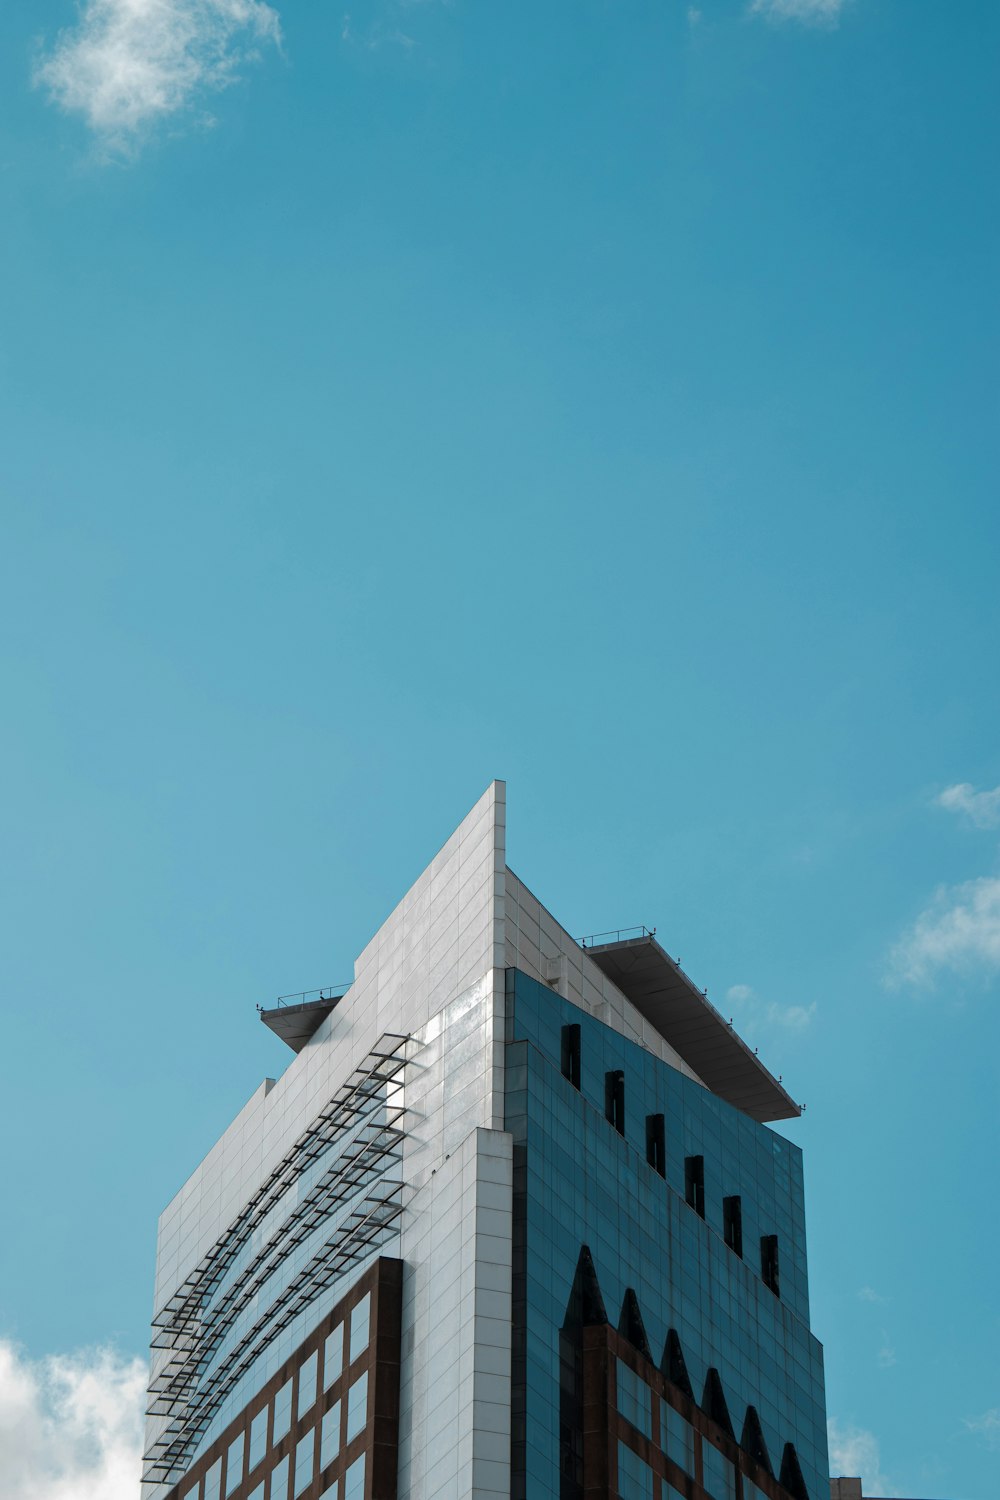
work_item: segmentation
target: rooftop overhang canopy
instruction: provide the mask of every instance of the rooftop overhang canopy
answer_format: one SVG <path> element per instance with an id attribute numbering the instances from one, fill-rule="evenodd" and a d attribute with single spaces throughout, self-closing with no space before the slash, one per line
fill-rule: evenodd
<path id="1" fill-rule="evenodd" d="M 297 1053 L 301 1051 L 318 1028 L 339 1002 L 341 995 L 293 1005 L 282 1005 L 260 1010 L 260 1019 L 277 1036 Z"/>
<path id="2" fill-rule="evenodd" d="M 730 1025 L 650 934 L 602 944 L 586 943 L 585 952 L 715 1094 L 761 1123 L 800 1116 L 801 1109 Z"/>

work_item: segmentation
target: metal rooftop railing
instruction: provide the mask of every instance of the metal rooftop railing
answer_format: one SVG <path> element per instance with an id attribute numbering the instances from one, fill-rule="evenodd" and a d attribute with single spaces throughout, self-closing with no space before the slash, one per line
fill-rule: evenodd
<path id="1" fill-rule="evenodd" d="M 649 929 L 644 924 L 624 929 L 611 930 L 585 936 L 580 939 L 580 946 L 585 949 L 589 947 L 598 946 L 605 943 L 626 941 L 632 939 L 651 937 L 655 936 L 656 928 Z"/>
<path id="2" fill-rule="evenodd" d="M 340 999 L 351 984 L 337 984 L 307 991 L 287 994 L 277 997 L 276 1006 L 282 1006 L 303 1004 L 313 1001 Z"/>

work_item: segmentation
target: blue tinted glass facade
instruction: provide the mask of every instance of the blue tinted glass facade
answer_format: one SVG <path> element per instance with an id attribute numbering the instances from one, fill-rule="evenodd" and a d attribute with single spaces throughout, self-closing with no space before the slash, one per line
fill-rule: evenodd
<path id="1" fill-rule="evenodd" d="M 672 1460 L 689 1475 L 695 1474 L 694 1443 L 694 1433 L 690 1423 L 678 1412 L 665 1401 L 660 1402 L 660 1426 L 661 1444 Z"/>
<path id="2" fill-rule="evenodd" d="M 540 984 L 511 969 L 507 975 L 506 1124 L 515 1141 L 515 1333 L 513 1411 L 516 1495 L 558 1495 L 565 1431 L 560 1431 L 560 1339 L 582 1246 L 589 1246 L 610 1323 L 618 1327 L 627 1288 L 634 1291 L 654 1363 L 661 1365 L 669 1328 L 678 1334 L 696 1400 L 700 1400 L 709 1368 L 717 1369 L 738 1437 L 748 1404 L 756 1408 L 771 1457 L 778 1461 L 786 1444 L 794 1444 L 810 1500 L 823 1500 L 828 1481 L 822 1351 L 809 1331 L 801 1157 L 799 1149 Z M 562 1075 L 562 1026 L 580 1025 L 580 1090 Z M 780 1260 L 780 1298 L 764 1284 L 758 1248 L 762 1237 L 777 1235 Z M 704 1218 L 685 1201 L 685 1160 L 695 1155 L 704 1158 Z M 724 1242 L 723 1198 L 741 1197 L 743 1259 Z M 606 1075 L 620 1070 L 624 1078 L 624 1132 L 606 1118 Z M 647 1116 L 664 1115 L 665 1175 L 648 1162 Z"/>
<path id="3" fill-rule="evenodd" d="M 652 1471 L 646 1463 L 624 1444 L 619 1444 L 618 1457 L 618 1493 L 622 1500 L 653 1500 L 654 1490 L 654 1480 Z"/>
<path id="4" fill-rule="evenodd" d="M 649 1439 L 652 1435 L 652 1425 L 650 1407 L 650 1394 L 648 1386 L 621 1361 L 616 1361 L 617 1397 L 618 1411 L 641 1433 Z"/>

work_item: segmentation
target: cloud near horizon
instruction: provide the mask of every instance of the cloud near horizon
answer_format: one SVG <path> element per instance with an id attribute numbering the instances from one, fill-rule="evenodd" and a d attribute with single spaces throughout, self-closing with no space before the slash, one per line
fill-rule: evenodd
<path id="1" fill-rule="evenodd" d="M 899 1493 L 881 1471 L 878 1441 L 871 1432 L 848 1424 L 842 1425 L 832 1418 L 828 1422 L 828 1436 L 831 1476 L 861 1477 L 865 1494 L 891 1497 Z"/>
<path id="2" fill-rule="evenodd" d="M 844 7 L 845 0 L 753 0 L 748 9 L 751 15 L 758 15 L 772 21 L 797 21 L 805 24 L 835 26 Z"/>
<path id="3" fill-rule="evenodd" d="M 4 1500 L 134 1500 L 139 1491 L 144 1401 L 147 1373 L 145 1361 L 122 1357 L 109 1348 L 93 1349 L 33 1361 L 11 1341 L 0 1339 L 0 1463 Z"/>
<path id="4" fill-rule="evenodd" d="M 891 950 L 887 983 L 895 989 L 903 984 L 930 986 L 939 972 L 949 971 L 957 975 L 980 977 L 1000 972 L 1000 877 L 981 877 L 953 887 L 941 886 L 928 906 Z"/>
<path id="5" fill-rule="evenodd" d="M 107 145 L 122 151 L 130 147 L 151 127 L 196 105 L 204 96 L 235 83 L 241 67 L 259 54 L 260 46 L 281 44 L 279 13 L 263 0 L 84 0 L 75 25 L 61 32 L 35 70 L 35 79 L 66 112 L 82 115 L 90 129 Z"/>

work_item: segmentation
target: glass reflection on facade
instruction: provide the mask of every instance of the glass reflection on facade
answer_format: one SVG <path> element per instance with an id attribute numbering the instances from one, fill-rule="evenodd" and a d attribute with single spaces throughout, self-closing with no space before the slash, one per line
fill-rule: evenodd
<path id="1" fill-rule="evenodd" d="M 611 1365 L 607 1405 L 622 1417 L 621 1442 L 646 1465 L 638 1469 L 630 1456 L 616 1492 L 617 1428 L 609 1434 L 608 1494 L 645 1493 L 647 1468 L 656 1500 L 665 1482 L 683 1488 L 684 1474 L 708 1500 L 742 1500 L 742 1471 L 769 1495 L 821 1500 L 828 1485 L 822 1354 L 809 1329 L 800 1151 L 794 1145 L 539 983 L 516 971 L 507 971 L 506 1123 L 515 1140 L 514 1236 L 513 1487 L 515 1497 L 549 1494 L 572 1500 L 592 1492 L 592 1459 L 584 1439 L 583 1332 L 604 1321 L 621 1335 L 646 1371 Z M 738 1195 L 744 1242 L 775 1236 L 783 1254 L 780 1297 L 765 1283 L 759 1266 L 727 1244 L 725 1200 Z M 579 1088 L 564 1075 L 562 1027 L 579 1026 Z M 606 1079 L 620 1074 L 624 1097 L 624 1120 L 608 1118 Z M 663 1160 L 650 1160 L 648 1117 L 663 1117 Z M 667 1378 L 686 1415 L 644 1380 Z M 581 1311 L 588 1294 L 601 1302 L 600 1315 Z M 700 1191 L 691 1202 L 692 1158 Z"/>
<path id="2" fill-rule="evenodd" d="M 312 1500 L 338 1492 L 342 1482 L 356 1491 L 370 1473 L 381 1497 L 396 1491 L 402 1264 L 398 1260 L 380 1257 L 275 1375 L 196 1461 L 189 1476 L 168 1495 L 172 1500 L 270 1500 Z M 342 1359 L 347 1329 L 358 1328 L 347 1363 Z M 327 1350 L 331 1356 L 329 1369 L 324 1366 Z"/>

